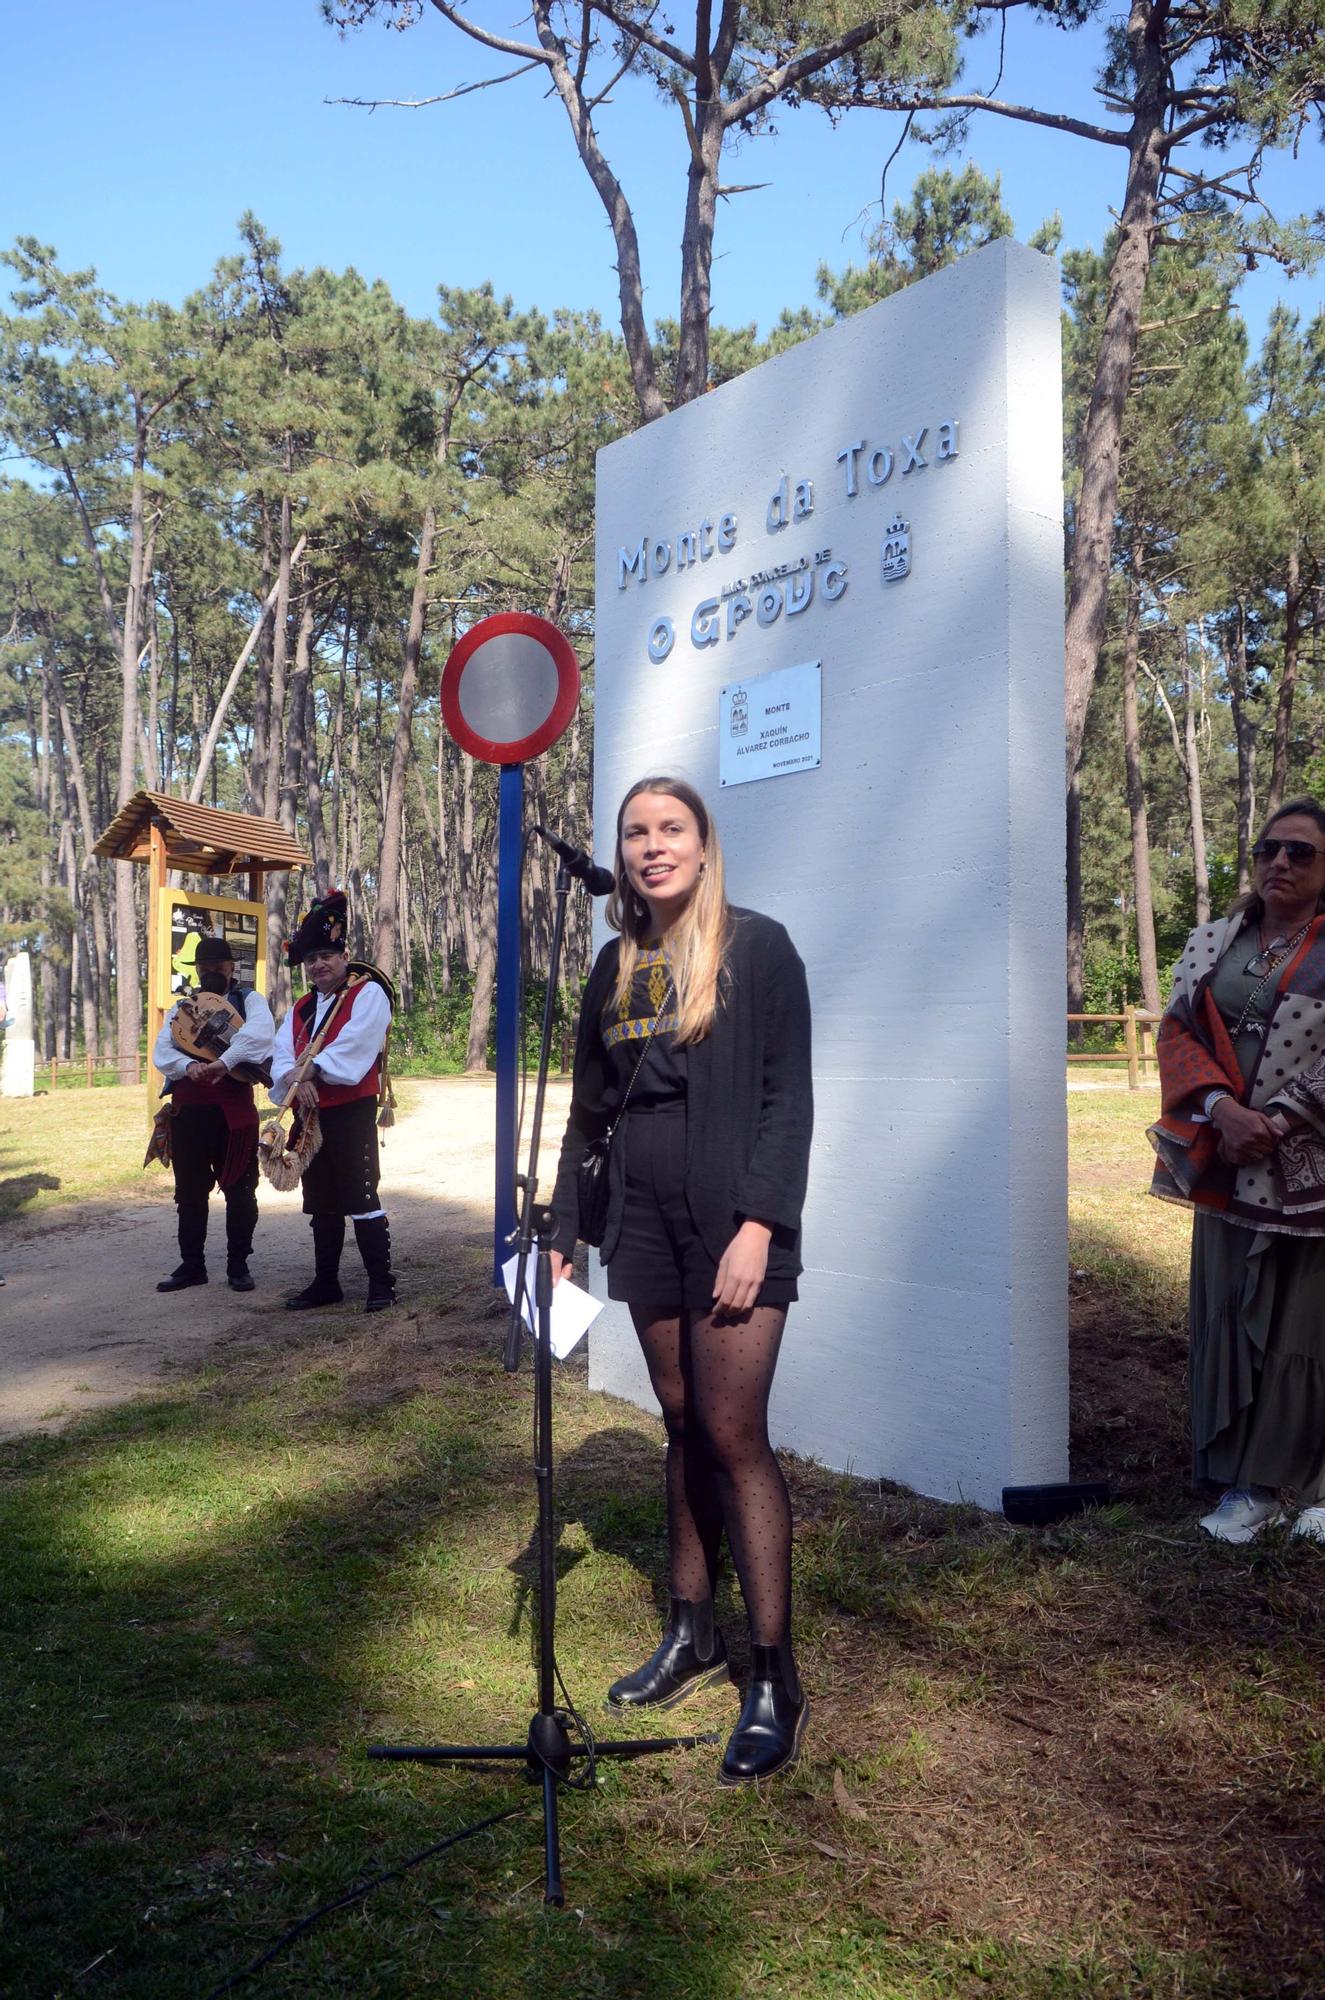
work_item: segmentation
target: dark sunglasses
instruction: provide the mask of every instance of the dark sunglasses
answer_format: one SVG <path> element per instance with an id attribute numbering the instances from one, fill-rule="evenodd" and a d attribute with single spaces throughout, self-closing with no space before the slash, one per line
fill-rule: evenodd
<path id="1" fill-rule="evenodd" d="M 1282 850 L 1292 866 L 1305 866 L 1325 851 L 1305 841 L 1265 838 L 1256 843 L 1251 852 L 1257 861 L 1272 861 Z"/>

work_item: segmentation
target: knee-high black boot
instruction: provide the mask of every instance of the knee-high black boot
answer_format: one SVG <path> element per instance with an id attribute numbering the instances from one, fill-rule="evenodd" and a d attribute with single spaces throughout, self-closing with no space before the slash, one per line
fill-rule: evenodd
<path id="1" fill-rule="evenodd" d="M 390 1237 L 388 1219 L 384 1216 L 354 1220 L 355 1237 L 370 1282 L 364 1311 L 371 1313 L 386 1309 L 396 1302 L 395 1281 L 391 1268 Z"/>
<path id="2" fill-rule="evenodd" d="M 798 1756 L 810 1708 L 801 1687 L 789 1639 L 776 1646 L 752 1645 L 750 1677 L 741 1715 L 726 1748 L 720 1771 L 720 1782 L 730 1785 L 767 1776 L 792 1766 Z"/>
<path id="3" fill-rule="evenodd" d="M 231 1289 L 242 1292 L 252 1291 L 255 1287 L 247 1268 L 258 1216 L 258 1208 L 255 1190 L 246 1186 L 230 1190 L 226 1201 L 227 1280 Z"/>
<path id="4" fill-rule="evenodd" d="M 674 1707 L 694 1691 L 729 1678 L 725 1643 L 714 1623 L 712 1598 L 693 1604 L 674 1597 L 670 1599 L 670 1614 L 661 1642 L 649 1660 L 635 1672 L 618 1680 L 609 1688 L 608 1701 L 612 1706 L 637 1708 L 647 1706 Z"/>
<path id="5" fill-rule="evenodd" d="M 171 1275 L 159 1282 L 156 1289 L 160 1292 L 170 1292 L 208 1283 L 205 1259 L 205 1248 L 208 1218 L 207 1202 L 178 1203 L 177 1214 L 178 1238 L 181 1260 L 179 1265 Z"/>
<path id="6" fill-rule="evenodd" d="M 311 1217 L 315 1257 L 315 1275 L 312 1283 L 301 1292 L 286 1299 L 286 1309 L 299 1311 L 340 1302 L 344 1296 L 338 1280 L 339 1265 L 345 1236 L 344 1216 L 316 1214 Z"/>

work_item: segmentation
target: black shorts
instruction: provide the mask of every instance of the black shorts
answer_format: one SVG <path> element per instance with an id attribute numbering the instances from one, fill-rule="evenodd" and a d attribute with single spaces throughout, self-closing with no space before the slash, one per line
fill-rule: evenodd
<path id="1" fill-rule="evenodd" d="M 606 1269 L 609 1298 L 627 1304 L 707 1310 L 712 1303 L 717 1268 L 696 1229 L 684 1192 L 686 1125 L 684 1098 L 660 1106 L 633 1109 L 626 1114 L 622 1135 L 625 1147 L 625 1198 L 619 1240 Z M 784 1305 L 797 1299 L 795 1278 L 766 1280 L 757 1297 L 757 1305 Z"/>
<path id="2" fill-rule="evenodd" d="M 318 1109 L 323 1136 L 322 1144 L 302 1176 L 303 1212 L 310 1215 L 366 1216 L 380 1207 L 378 1190 L 380 1174 L 376 1119 L 378 1106 L 376 1096 Z"/>

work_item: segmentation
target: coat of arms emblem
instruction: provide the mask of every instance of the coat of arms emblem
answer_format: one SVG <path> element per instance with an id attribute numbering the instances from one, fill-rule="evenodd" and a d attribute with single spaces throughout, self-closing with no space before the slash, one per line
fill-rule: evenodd
<path id="1" fill-rule="evenodd" d="M 903 580 L 909 573 L 911 564 L 909 525 L 897 514 L 886 532 L 881 549 L 881 580 L 886 583 Z"/>

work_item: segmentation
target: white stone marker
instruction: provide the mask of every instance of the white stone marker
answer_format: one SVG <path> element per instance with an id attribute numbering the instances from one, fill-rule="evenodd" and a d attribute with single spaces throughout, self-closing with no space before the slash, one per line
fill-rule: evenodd
<path id="1" fill-rule="evenodd" d="M 30 955 L 22 951 L 6 960 L 4 969 L 6 1008 L 0 1065 L 0 1097 L 33 1097 L 35 1089 L 35 1049 Z"/>
<path id="2" fill-rule="evenodd" d="M 629 782 L 650 771 L 679 771 L 708 797 L 725 844 L 730 898 L 783 920 L 806 963 L 814 1010 L 816 1129 L 804 1226 L 805 1270 L 773 1392 L 775 1441 L 831 1466 L 997 1507 L 1003 1484 L 1060 1480 L 1068 1472 L 1064 1045 L 1063 562 L 1059 293 L 1054 263 L 1006 240 L 992 245 L 602 451 L 598 464 L 595 816 L 597 856 L 609 860 L 616 807 Z M 718 714 L 768 725 L 765 697 L 741 701 L 732 684 L 818 661 L 823 674 L 820 766 L 722 787 Z M 591 1382 L 648 1406 L 653 1399 L 626 1311 L 611 1306 L 591 1334 Z"/>

